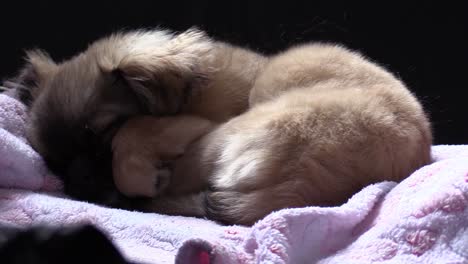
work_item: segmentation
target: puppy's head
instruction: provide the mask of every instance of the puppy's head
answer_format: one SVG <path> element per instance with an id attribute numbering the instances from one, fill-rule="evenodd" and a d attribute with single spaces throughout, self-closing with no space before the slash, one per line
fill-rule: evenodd
<path id="1" fill-rule="evenodd" d="M 183 106 L 190 92 L 190 84 L 193 79 L 199 77 L 196 73 L 197 60 L 210 50 L 210 41 L 200 32 L 191 30 L 175 36 L 162 31 L 119 33 L 95 42 L 84 52 L 64 62 L 56 63 L 44 52 L 36 51 L 28 52 L 26 65 L 16 81 L 21 99 L 29 106 L 28 139 L 31 144 L 44 158 L 50 169 L 64 179 L 66 192 L 80 199 L 106 203 L 99 198 L 104 190 L 108 189 L 113 192 L 112 172 L 110 143 L 114 134 L 120 125 L 131 116 L 144 114 L 165 115 L 176 114 Z"/>

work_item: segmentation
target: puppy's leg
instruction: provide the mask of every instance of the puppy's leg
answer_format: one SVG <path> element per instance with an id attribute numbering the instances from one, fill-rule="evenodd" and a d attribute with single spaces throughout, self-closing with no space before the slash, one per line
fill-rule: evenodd
<path id="1" fill-rule="evenodd" d="M 256 190 L 249 192 L 244 192 L 228 190 L 223 190 L 206 193 L 206 214 L 208 218 L 225 224 L 252 225 L 257 221 L 270 213 L 283 208 L 302 207 L 309 205 L 306 200 L 302 199 L 299 195 L 290 189 L 291 185 L 286 184 L 282 185 L 272 186 L 265 188 Z"/>
<path id="2" fill-rule="evenodd" d="M 128 152 L 118 150 L 114 150 L 113 159 L 113 177 L 115 185 L 119 191 L 128 197 L 154 197 L 163 192 L 169 184 L 170 180 L 170 166 L 167 164 L 168 162 L 160 160 L 141 148 L 137 148 L 134 150 L 128 150 Z"/>
<path id="3" fill-rule="evenodd" d="M 168 196 L 164 195 L 159 197 L 148 200 L 138 202 L 135 206 L 136 210 L 141 210 L 145 212 L 154 212 L 162 214 L 171 215 L 191 216 L 198 217 L 205 217 L 207 213 L 206 210 L 206 192 L 195 192 L 197 193 L 192 193 L 180 195 L 172 195 Z"/>

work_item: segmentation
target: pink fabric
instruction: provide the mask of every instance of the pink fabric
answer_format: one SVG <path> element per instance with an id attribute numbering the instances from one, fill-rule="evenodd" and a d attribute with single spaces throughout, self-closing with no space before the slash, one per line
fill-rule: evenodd
<path id="1" fill-rule="evenodd" d="M 50 191 L 60 189 L 60 183 L 53 175 L 48 172 L 40 155 L 29 146 L 25 138 L 25 125 L 26 114 L 24 105 L 12 97 L 5 94 L 0 94 L 0 187 L 13 188 L 21 188 L 33 190 L 37 190 L 42 189 Z"/>
<path id="2" fill-rule="evenodd" d="M 93 223 L 107 233 L 114 242 L 129 259 L 146 263 L 238 263 L 468 263 L 468 145 L 452 146 L 433 146 L 434 163 L 422 168 L 401 183 L 383 182 L 366 187 L 340 207 L 326 208 L 312 207 L 282 210 L 271 214 L 251 227 L 233 226 L 222 226 L 208 220 L 185 217 L 179 217 L 104 208 L 92 204 L 70 200 L 58 194 L 46 193 L 40 190 L 57 191 L 58 187 L 53 177 L 47 172 L 41 159 L 24 141 L 24 110 L 16 101 L 0 94 L 0 188 L 0 223 L 8 223 L 25 227 L 42 224 L 63 226 L 84 223 Z"/>

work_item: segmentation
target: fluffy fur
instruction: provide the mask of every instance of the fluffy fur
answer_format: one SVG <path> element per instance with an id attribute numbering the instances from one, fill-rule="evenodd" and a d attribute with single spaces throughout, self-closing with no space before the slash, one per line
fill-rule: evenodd
<path id="1" fill-rule="evenodd" d="M 30 105 L 28 137 L 34 148 L 44 156 L 49 166 L 64 179 L 66 192 L 76 198 L 116 206 L 122 206 L 116 186 L 129 196 L 158 196 L 138 205 L 145 210 L 174 214 L 206 216 L 227 223 L 250 224 L 272 211 L 288 207 L 338 204 L 369 183 L 385 180 L 400 180 L 430 161 L 431 132 L 429 123 L 420 104 L 401 82 L 391 74 L 357 54 L 337 46 L 316 44 L 295 47 L 269 58 L 256 53 L 211 40 L 200 31 L 192 30 L 177 34 L 159 30 L 118 33 L 94 42 L 86 51 L 58 64 L 42 51 L 28 52 L 28 63 L 15 83 L 22 91 L 22 99 Z M 147 121 L 153 129 L 141 134 L 142 125 L 120 127 L 129 119 L 141 115 L 177 116 Z M 197 131 L 179 120 L 181 113 L 201 117 L 208 125 Z M 163 160 L 164 175 L 154 174 L 154 161 Z M 112 174 L 112 164 L 115 172 L 132 179 L 123 182 L 115 181 Z M 164 151 L 169 153 L 167 159 L 176 161 L 167 169 Z M 168 134 L 160 131 L 167 126 L 172 132 Z M 123 162 L 129 159 L 136 159 L 141 163 Z"/>
<path id="2" fill-rule="evenodd" d="M 191 168 L 192 164 L 182 164 L 181 161 L 187 160 L 192 161 L 196 157 L 189 157 L 191 144 L 212 130 L 216 126 L 213 122 L 194 116 L 181 115 L 176 117 L 161 117 L 145 116 L 132 118 L 121 127 L 113 139 L 113 176 L 115 184 L 121 192 L 129 197 L 144 197 L 151 198 L 163 195 L 175 195 L 193 190 L 197 191 L 206 187 L 206 182 L 202 178 L 196 178 L 192 173 L 189 178 L 184 175 L 176 176 L 185 165 Z M 185 169 L 182 174 L 186 173 Z"/>
<path id="3" fill-rule="evenodd" d="M 284 208 L 312 205 L 332 206 L 345 202 L 352 194 L 369 184 L 385 180 L 400 181 L 422 166 L 430 162 L 431 131 L 429 122 L 420 104 L 401 81 L 385 70 L 356 53 L 335 45 L 310 44 L 292 48 L 269 59 L 260 72 L 250 92 L 248 111 L 216 127 L 197 141 L 200 131 L 187 125 L 187 117 L 171 117 L 163 119 L 138 118 L 122 128 L 121 134 L 133 134 L 138 144 L 130 144 L 128 139 L 114 138 L 114 150 L 125 147 L 127 155 L 121 155 L 113 162 L 125 167 L 128 159 L 138 160 L 142 164 L 154 164 L 154 159 L 147 155 L 141 155 L 142 144 L 146 142 L 145 148 L 156 152 L 152 157 L 159 157 L 163 151 L 176 151 L 169 185 L 163 191 L 156 192 L 161 196 L 142 206 L 146 210 L 174 214 L 206 216 L 230 224 L 251 224 L 271 212 Z M 145 181 L 149 187 L 155 176 L 133 166 L 133 174 L 114 173 L 114 177 L 128 177 L 139 173 L 135 180 Z M 183 157 L 175 158 L 179 153 L 179 142 L 185 150 Z M 163 128 L 174 132 L 161 134 Z M 140 132 L 149 129 L 153 132 L 147 134 Z M 178 142 L 173 141 L 174 134 Z"/>
<path id="4" fill-rule="evenodd" d="M 222 122 L 245 111 L 248 107 L 249 93 L 259 68 L 267 61 L 262 55 L 210 39 L 201 31 L 192 29 L 178 34 L 162 30 L 134 31 L 117 33 L 94 42 L 83 52 L 63 62 L 56 63 L 43 51 L 31 51 L 27 53 L 27 63 L 17 78 L 8 85 L 19 89 L 22 100 L 29 105 L 28 138 L 32 145 L 45 159 L 49 167 L 64 180 L 66 193 L 76 198 L 114 206 L 122 206 L 119 202 L 122 197 L 115 188 L 112 178 L 112 162 L 111 141 L 118 128 L 129 118 L 136 115 L 169 115 L 188 113 L 199 115 L 216 122 Z"/>

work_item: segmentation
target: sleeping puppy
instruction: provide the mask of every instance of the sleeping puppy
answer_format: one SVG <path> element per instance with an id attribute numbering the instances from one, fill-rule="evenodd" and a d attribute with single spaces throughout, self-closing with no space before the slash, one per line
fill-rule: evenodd
<path id="1" fill-rule="evenodd" d="M 214 122 L 222 122 L 245 111 L 248 106 L 249 93 L 258 70 L 266 61 L 262 55 L 210 39 L 202 32 L 192 29 L 179 34 L 161 30 L 123 32 L 114 34 L 94 42 L 83 52 L 63 62 L 54 62 L 45 52 L 35 50 L 27 53 L 27 63 L 17 78 L 8 84 L 19 90 L 21 99 L 29 106 L 29 116 L 27 132 L 29 142 L 44 158 L 50 169 L 64 180 L 65 192 L 75 198 L 112 206 L 125 207 L 128 201 L 116 190 L 112 177 L 111 141 L 118 127 L 131 116 L 148 114 L 155 115 L 172 115 L 182 113 L 190 113 L 202 116 Z"/>
<path id="2" fill-rule="evenodd" d="M 332 206 L 341 204 L 366 185 L 382 181 L 400 181 L 417 169 L 429 163 L 432 138 L 430 124 L 420 104 L 402 83 L 391 74 L 358 54 L 334 45 L 310 44 L 292 48 L 270 58 L 259 74 L 250 93 L 248 111 L 221 124 L 214 126 L 201 118 L 183 116 L 156 118 L 139 117 L 132 119 L 122 126 L 113 141 L 114 159 L 114 177 L 119 189 L 129 195 L 157 197 L 142 205 L 140 209 L 170 214 L 204 216 L 226 223 L 249 225 L 275 210 L 313 205 Z M 171 170 L 158 168 L 156 164 L 161 159 L 172 166 Z M 158 189 L 148 190 L 144 186 L 153 186 L 162 180 L 159 175 L 163 175 L 164 182 Z"/>

